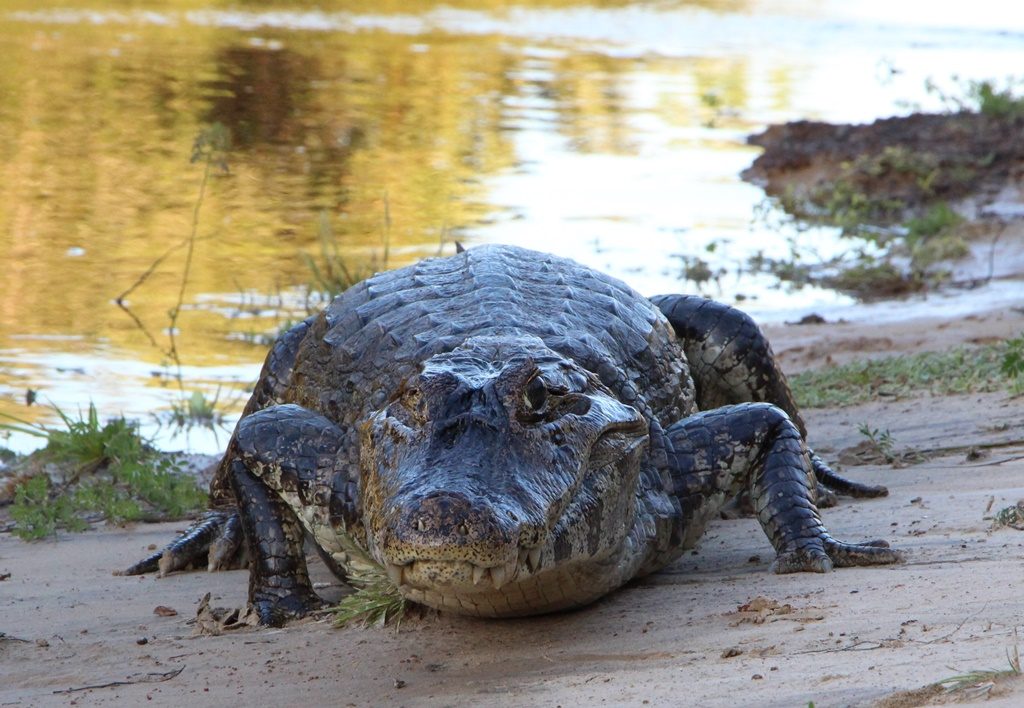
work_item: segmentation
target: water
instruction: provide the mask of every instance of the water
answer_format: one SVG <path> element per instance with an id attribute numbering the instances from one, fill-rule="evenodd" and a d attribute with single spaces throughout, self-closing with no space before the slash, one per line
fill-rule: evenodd
<path id="1" fill-rule="evenodd" d="M 814 311 L 851 317 L 904 317 L 916 307 L 979 308 L 1017 295 L 1005 282 L 954 300 L 866 310 L 836 292 L 813 288 L 789 291 L 767 276 L 743 272 L 751 254 L 784 257 L 792 251 L 829 257 L 852 246 L 829 229 L 802 230 L 756 217 L 765 195 L 737 177 L 757 154 L 744 137 L 770 123 L 799 118 L 858 121 L 942 105 L 924 86 L 929 78 L 955 93 L 954 79 L 1002 79 L 1008 68 L 1024 65 L 1024 11 L 1000 2 L 659 2 L 423 2 L 199 2 L 195 0 L 6 0 L 0 7 L 0 273 L 0 413 L 47 424 L 56 418 L 47 400 L 73 414 L 93 400 L 103 414 L 137 417 L 162 446 L 214 452 L 227 435 L 195 428 L 179 436 L 167 422 L 169 407 L 198 389 L 237 415 L 275 330 L 306 313 L 312 279 L 309 260 L 320 261 L 322 223 L 329 227 L 350 264 L 363 265 L 387 243 L 392 266 L 462 243 L 508 242 L 570 256 L 613 273 L 646 294 L 697 289 L 682 277 L 684 257 L 704 259 L 719 276 L 701 288 L 770 322 Z M 204 164 L 189 164 L 193 139 L 216 121 L 230 128 L 235 144 L 200 196 Z M 197 214 L 193 257 L 175 330 L 179 366 L 170 352 L 169 314 L 178 301 L 190 232 Z M 165 253 L 157 268 L 127 299 L 131 317 L 114 303 Z M 30 435 L 13 435 L 0 443 L 23 451 L 39 444 Z M 29 388 L 40 402 L 24 405 Z"/>

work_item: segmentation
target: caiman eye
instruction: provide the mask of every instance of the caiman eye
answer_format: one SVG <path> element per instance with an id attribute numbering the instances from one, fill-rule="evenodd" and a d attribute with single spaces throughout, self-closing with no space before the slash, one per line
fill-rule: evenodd
<path id="1" fill-rule="evenodd" d="M 542 410 L 547 401 L 548 395 L 548 390 L 546 386 L 539 376 L 536 376 L 527 383 L 524 395 L 524 400 L 527 406 L 534 411 L 538 411 Z"/>

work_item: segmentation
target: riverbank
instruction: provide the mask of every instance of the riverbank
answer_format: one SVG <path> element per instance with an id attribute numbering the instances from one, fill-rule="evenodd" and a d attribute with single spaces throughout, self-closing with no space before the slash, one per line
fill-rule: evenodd
<path id="1" fill-rule="evenodd" d="M 1024 102 L 1010 90 L 986 81 L 963 84 L 964 98 L 956 99 L 957 109 L 939 113 L 917 113 L 878 119 L 871 123 L 851 124 L 801 120 L 773 125 L 747 139 L 764 150 L 742 174 L 743 178 L 764 188 L 774 205 L 798 223 L 830 225 L 862 245 L 842 257 L 815 262 L 763 259 L 758 268 L 797 285 L 811 284 L 835 289 L 867 302 L 920 293 L 963 293 L 1005 280 L 1019 283 L 1024 271 L 1024 197 L 1020 180 L 1024 170 L 1024 144 L 1018 138 L 1024 122 Z"/>
<path id="2" fill-rule="evenodd" d="M 245 603 L 247 577 L 244 571 L 129 577 L 111 575 L 184 527 L 184 523 L 105 527 L 32 545 L 0 533 L 0 705 L 233 705 L 266 702 L 353 705 L 653 705 L 678 703 L 682 694 L 695 706 L 866 705 L 917 706 L 972 696 L 988 705 L 1019 705 L 1024 698 L 1024 680 L 998 680 L 974 693 L 894 695 L 979 669 L 1008 669 L 1024 616 L 1019 586 L 1024 558 L 1024 531 L 994 526 L 990 517 L 1024 497 L 1024 400 L 999 393 L 877 401 L 847 408 L 806 410 L 812 441 L 827 460 L 858 459 L 847 454 L 865 440 L 857 428 L 863 423 L 891 433 L 898 464 L 846 464 L 845 473 L 861 481 L 888 485 L 887 499 L 842 502 L 822 513 L 827 527 L 841 540 L 886 539 L 907 554 L 905 565 L 839 570 L 828 575 L 769 575 L 772 550 L 752 519 L 716 521 L 695 553 L 581 611 L 524 620 L 482 621 L 445 615 L 407 622 L 399 629 L 333 629 L 328 620 L 300 622 L 278 630 L 240 628 L 219 634 L 198 633 L 191 622 L 205 593 L 213 606 L 236 607 Z M 964 318 L 918 320 L 890 325 L 847 323 L 771 326 L 768 331 L 784 367 L 792 372 L 870 356 L 899 354 L 1002 339 L 1024 332 L 1024 312 L 1005 309 Z M 314 561 L 313 575 L 328 599 L 342 593 L 322 565 Z"/>

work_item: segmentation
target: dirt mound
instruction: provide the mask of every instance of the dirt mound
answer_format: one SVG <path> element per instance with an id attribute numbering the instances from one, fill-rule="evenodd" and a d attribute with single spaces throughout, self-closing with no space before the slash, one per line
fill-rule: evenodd
<path id="1" fill-rule="evenodd" d="M 881 119 L 866 125 L 833 124 L 801 120 L 772 127 L 747 139 L 749 143 L 766 149 L 743 174 L 744 178 L 763 185 L 770 195 L 780 195 L 795 184 L 845 186 L 880 202 L 878 216 L 886 217 L 883 201 L 897 201 L 909 209 L 933 203 L 984 195 L 995 197 L 1009 181 L 1019 182 L 1024 174 L 1024 116 L 997 117 L 979 113 L 961 112 L 950 114 L 918 114 Z M 812 203 L 821 202 L 826 190 L 812 190 L 807 194 Z"/>
<path id="2" fill-rule="evenodd" d="M 844 236 L 857 237 L 849 252 L 821 263 L 761 258 L 752 267 L 799 286 L 813 284 L 839 290 L 865 301 L 954 286 L 971 289 L 1001 278 L 1019 279 L 1024 267 L 1024 102 L 1007 98 L 1002 112 L 918 113 L 857 125 L 799 121 L 773 126 L 747 140 L 765 149 L 742 177 L 763 187 L 773 204 L 802 223 L 840 227 Z"/>

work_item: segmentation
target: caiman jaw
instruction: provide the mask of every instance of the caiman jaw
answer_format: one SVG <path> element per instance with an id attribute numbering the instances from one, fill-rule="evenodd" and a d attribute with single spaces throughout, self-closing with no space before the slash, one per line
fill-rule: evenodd
<path id="1" fill-rule="evenodd" d="M 519 577 L 525 577 L 540 570 L 543 547 L 537 542 L 543 537 L 534 526 L 523 522 L 524 513 L 506 504 L 496 504 L 463 492 L 439 491 L 394 503 L 387 524 L 375 538 L 376 552 L 395 586 L 410 586 L 422 589 L 446 587 L 470 594 L 499 589 Z"/>
<path id="2" fill-rule="evenodd" d="M 500 589 L 509 583 L 520 578 L 537 572 L 540 568 L 542 549 L 538 547 L 531 549 L 520 549 L 518 556 L 504 563 L 489 566 L 479 565 L 470 561 L 417 560 L 402 564 L 391 562 L 386 563 L 385 569 L 391 582 L 398 588 L 404 585 L 426 587 L 433 587 L 440 584 L 451 584 L 453 588 L 465 592 L 469 591 L 486 592 Z"/>

